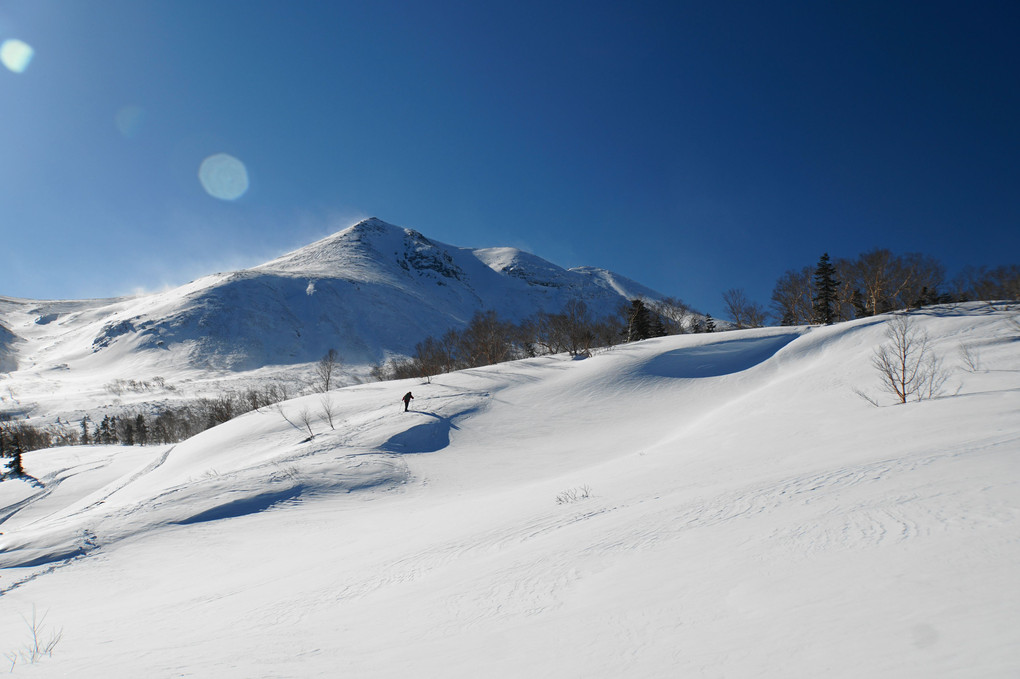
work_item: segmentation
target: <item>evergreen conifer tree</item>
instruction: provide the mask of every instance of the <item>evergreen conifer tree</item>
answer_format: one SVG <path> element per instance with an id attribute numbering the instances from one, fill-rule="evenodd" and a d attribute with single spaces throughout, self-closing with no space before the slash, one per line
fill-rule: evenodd
<path id="1" fill-rule="evenodd" d="M 712 333 L 710 332 L 715 332 L 716 328 L 715 322 L 711 315 L 712 314 L 707 314 L 705 320 L 705 332 Z"/>
<path id="2" fill-rule="evenodd" d="M 148 441 L 148 430 L 143 413 L 139 413 L 135 419 L 135 435 L 137 442 L 141 445 L 146 445 Z"/>
<path id="3" fill-rule="evenodd" d="M 826 325 L 834 323 L 836 319 L 835 308 L 837 300 L 837 291 L 838 283 L 835 279 L 836 268 L 830 261 L 828 253 L 824 253 L 820 259 L 814 275 L 813 318 L 813 322 Z"/>
<path id="4" fill-rule="evenodd" d="M 633 299 L 627 311 L 626 316 L 627 324 L 623 331 L 624 337 L 627 342 L 637 341 L 653 337 L 653 322 L 652 315 L 642 300 L 638 299 Z"/>
<path id="5" fill-rule="evenodd" d="M 81 438 L 81 445 L 89 445 L 91 442 L 89 431 L 89 419 L 86 414 L 82 419 L 80 424 L 82 433 Z"/>
<path id="6" fill-rule="evenodd" d="M 851 302 L 854 308 L 856 318 L 862 318 L 869 315 L 864 298 L 860 290 L 861 289 L 855 289 L 852 295 Z"/>
<path id="7" fill-rule="evenodd" d="M 112 439 L 111 432 L 111 424 L 109 415 L 104 417 L 99 426 L 99 435 L 96 437 L 98 442 L 104 444 L 110 444 Z"/>
<path id="8" fill-rule="evenodd" d="M 19 435 L 15 435 L 12 442 L 13 446 L 12 461 L 9 466 L 9 475 L 17 478 L 25 475 L 25 474 L 22 464 L 22 448 Z"/>
<path id="9" fill-rule="evenodd" d="M 650 322 L 651 337 L 665 337 L 668 333 L 665 324 L 664 324 L 661 316 L 657 313 L 652 312 L 651 315 L 651 324 Z"/>

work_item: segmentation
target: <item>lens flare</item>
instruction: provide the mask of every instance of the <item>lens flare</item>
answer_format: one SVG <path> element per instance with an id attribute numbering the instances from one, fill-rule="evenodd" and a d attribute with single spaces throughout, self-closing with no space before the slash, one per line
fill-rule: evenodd
<path id="1" fill-rule="evenodd" d="M 209 195 L 222 200 L 236 200 L 246 193 L 249 186 L 248 174 L 245 165 L 238 159 L 227 154 L 221 153 L 207 157 L 201 164 L 198 175 L 202 186 Z"/>
<path id="2" fill-rule="evenodd" d="M 34 51 L 32 47 L 20 40 L 16 39 L 6 39 L 0 46 L 0 60 L 6 68 L 15 73 L 22 73 L 26 70 L 34 55 Z"/>

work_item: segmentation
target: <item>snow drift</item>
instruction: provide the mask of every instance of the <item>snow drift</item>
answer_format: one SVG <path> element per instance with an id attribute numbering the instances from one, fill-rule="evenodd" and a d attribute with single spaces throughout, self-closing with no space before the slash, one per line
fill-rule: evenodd
<path id="1" fill-rule="evenodd" d="M 34 677 L 86 674 L 100 667 L 105 676 L 522 676 L 643 676 L 1009 677 L 1020 671 L 1020 591 L 1014 582 L 1020 544 L 1020 354 L 1014 308 L 973 304 L 928 309 L 913 315 L 952 374 L 940 398 L 893 406 L 880 392 L 870 357 L 885 338 L 886 316 L 821 328 L 779 328 L 664 338 L 626 345 L 585 360 L 551 356 L 439 376 L 432 381 L 362 385 L 329 393 L 336 428 L 330 428 L 320 396 L 309 396 L 239 418 L 171 448 L 77 448 L 37 451 L 25 456 L 25 467 L 40 483 L 0 483 L 1 639 L 14 649 L 25 636 L 24 617 L 37 605 L 64 634 L 52 657 L 29 669 Z M 413 412 L 403 414 L 399 397 L 411 388 Z M 853 393 L 855 387 L 884 403 L 876 408 Z"/>

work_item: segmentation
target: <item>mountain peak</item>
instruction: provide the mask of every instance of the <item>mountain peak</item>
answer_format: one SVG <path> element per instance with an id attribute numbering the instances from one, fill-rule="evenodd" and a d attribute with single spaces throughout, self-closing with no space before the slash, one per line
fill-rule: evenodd
<path id="1" fill-rule="evenodd" d="M 257 271 L 315 276 L 334 276 L 348 268 L 363 264 L 366 257 L 372 259 L 372 251 L 377 250 L 377 241 L 402 238 L 406 230 L 374 217 L 370 217 L 308 245 L 253 268 Z"/>
<path id="2" fill-rule="evenodd" d="M 402 227 L 395 226 L 376 217 L 369 217 L 358 222 L 334 235 L 338 235 L 350 232 L 363 234 L 366 233 L 384 233 L 388 231 L 403 231 Z"/>

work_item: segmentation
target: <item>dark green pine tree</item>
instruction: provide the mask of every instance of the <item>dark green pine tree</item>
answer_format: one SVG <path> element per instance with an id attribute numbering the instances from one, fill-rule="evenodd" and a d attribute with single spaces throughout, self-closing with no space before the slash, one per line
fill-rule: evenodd
<path id="1" fill-rule="evenodd" d="M 143 413 L 139 413 L 135 419 L 135 435 L 137 442 L 141 445 L 146 445 L 148 441 L 148 430 Z"/>
<path id="2" fill-rule="evenodd" d="M 22 464 L 22 448 L 19 435 L 14 435 L 12 443 L 13 445 L 12 460 L 9 466 L 9 475 L 16 478 L 23 477 L 25 474 Z"/>
<path id="3" fill-rule="evenodd" d="M 851 301 L 857 318 L 863 318 L 869 315 L 863 296 L 859 289 L 855 289 L 852 295 Z"/>
<path id="4" fill-rule="evenodd" d="M 7 452 L 8 448 L 6 440 L 6 432 L 4 428 L 0 427 L 0 462 L 7 456 Z M 4 479 L 5 475 L 3 470 L 2 463 L 0 463 L 0 480 Z"/>
<path id="5" fill-rule="evenodd" d="M 813 319 L 814 323 L 829 325 L 835 322 L 836 318 L 835 310 L 837 299 L 837 291 L 838 283 L 835 278 L 836 269 L 830 261 L 828 253 L 824 253 L 820 259 L 814 274 Z"/>
<path id="6" fill-rule="evenodd" d="M 626 341 L 631 342 L 647 339 L 653 336 L 652 317 L 648 309 L 641 299 L 633 299 L 627 311 L 627 325 L 624 329 L 623 333 Z"/>
<path id="7" fill-rule="evenodd" d="M 716 331 L 716 325 L 714 320 L 710 314 L 707 314 L 705 318 L 705 332 L 711 333 Z"/>
<path id="8" fill-rule="evenodd" d="M 661 316 L 657 313 L 651 313 L 650 331 L 652 337 L 662 337 L 667 336 L 668 332 Z"/>
<path id="9" fill-rule="evenodd" d="M 105 445 L 111 443 L 111 431 L 110 418 L 107 414 L 100 423 L 98 434 L 96 437 L 97 442 Z"/>
<path id="10" fill-rule="evenodd" d="M 89 425 L 90 421 L 87 415 L 82 418 L 80 426 L 81 426 L 81 445 L 88 445 L 92 442 L 90 437 L 88 424 Z"/>

